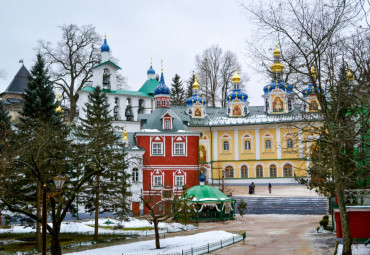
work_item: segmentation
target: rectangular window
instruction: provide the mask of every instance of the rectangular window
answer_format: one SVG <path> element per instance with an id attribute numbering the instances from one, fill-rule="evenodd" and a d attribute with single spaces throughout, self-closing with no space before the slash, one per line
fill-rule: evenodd
<path id="1" fill-rule="evenodd" d="M 165 120 L 165 128 L 163 129 L 170 129 L 170 121 L 169 120 Z"/>
<path id="2" fill-rule="evenodd" d="M 165 199 L 172 199 L 173 197 L 173 191 L 171 190 L 163 190 L 162 193 L 162 198 Z"/>
<path id="3" fill-rule="evenodd" d="M 162 176 L 154 176 L 154 185 L 152 186 L 162 186 Z"/>
<path id="4" fill-rule="evenodd" d="M 271 140 L 265 140 L 265 149 L 271 149 Z"/>
<path id="5" fill-rule="evenodd" d="M 185 155 L 185 148 L 184 143 L 175 143 L 174 146 L 175 144 L 175 149 L 174 154 L 177 155 Z"/>
<path id="6" fill-rule="evenodd" d="M 225 151 L 229 151 L 229 142 L 228 141 L 224 141 L 223 144 L 223 150 Z"/>
<path id="7" fill-rule="evenodd" d="M 176 186 L 183 186 L 184 184 L 184 176 L 176 176 L 175 185 Z"/>
<path id="8" fill-rule="evenodd" d="M 139 174 L 138 169 L 134 168 L 136 169 L 133 169 L 132 176 L 132 181 L 134 182 L 138 182 L 139 178 Z"/>
<path id="9" fill-rule="evenodd" d="M 152 154 L 158 155 L 162 155 L 163 153 L 162 145 L 164 144 L 161 143 L 153 143 L 152 146 Z"/>

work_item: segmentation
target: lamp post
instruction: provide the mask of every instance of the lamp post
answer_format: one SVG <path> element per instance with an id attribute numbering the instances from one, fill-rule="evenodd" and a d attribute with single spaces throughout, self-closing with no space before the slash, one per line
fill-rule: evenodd
<path id="1" fill-rule="evenodd" d="M 225 174 L 225 170 L 222 170 L 222 192 L 224 192 L 224 182 Z"/>
<path id="2" fill-rule="evenodd" d="M 47 223 L 47 196 L 48 188 L 46 184 L 44 184 L 43 187 L 43 202 L 42 221 L 42 240 L 43 238 L 42 247 L 42 254 L 45 255 L 46 255 L 46 235 L 47 231 L 46 227 Z M 50 192 L 50 196 L 52 197 L 56 195 L 56 192 L 62 192 L 61 191 L 66 179 L 67 178 L 60 175 L 59 175 L 54 178 L 53 179 L 54 184 L 56 189 L 55 193 Z"/>

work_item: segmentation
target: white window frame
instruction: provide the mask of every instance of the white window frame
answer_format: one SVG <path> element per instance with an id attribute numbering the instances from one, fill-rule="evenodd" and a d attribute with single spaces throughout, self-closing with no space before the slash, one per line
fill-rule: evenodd
<path id="1" fill-rule="evenodd" d="M 244 150 L 246 151 L 250 151 L 251 149 L 251 141 L 249 140 L 244 140 Z M 248 145 L 246 149 L 246 143 Z"/>
<path id="2" fill-rule="evenodd" d="M 174 155 L 185 155 L 185 143 L 183 142 L 175 142 L 174 145 Z M 176 147 L 179 146 L 179 148 Z M 180 148 L 181 147 L 183 148 Z"/>
<path id="3" fill-rule="evenodd" d="M 181 187 L 185 185 L 184 176 L 185 175 L 175 175 L 175 186 L 180 187 Z"/>
<path id="4" fill-rule="evenodd" d="M 139 170 L 138 168 L 134 168 L 132 171 L 132 182 L 139 182 Z"/>
<path id="5" fill-rule="evenodd" d="M 170 123 L 171 125 L 170 120 L 166 119 L 163 121 L 165 121 L 164 125 L 164 129 L 170 129 L 170 125 L 171 127 Z"/>
<path id="6" fill-rule="evenodd" d="M 287 138 L 286 142 L 287 148 L 288 149 L 293 149 L 294 145 L 293 139 L 291 138 Z"/>
<path id="7" fill-rule="evenodd" d="M 163 187 L 163 179 L 162 175 L 153 175 L 153 187 Z"/>
<path id="8" fill-rule="evenodd" d="M 165 106 L 166 104 L 166 99 L 162 99 L 162 106 Z"/>
<path id="9" fill-rule="evenodd" d="M 230 142 L 228 141 L 223 141 L 222 145 L 223 147 L 223 151 L 225 152 L 229 152 L 230 150 Z M 225 149 L 225 145 L 227 145 L 227 149 Z"/>
<path id="10" fill-rule="evenodd" d="M 157 105 L 157 107 L 160 106 L 160 99 L 157 99 L 156 107 Z"/>
<path id="11" fill-rule="evenodd" d="M 163 155 L 163 143 L 161 142 L 153 142 L 152 145 L 152 155 Z M 159 149 L 157 146 L 157 145 L 160 145 Z M 160 153 L 157 151 L 160 150 Z M 157 147 L 157 148 L 153 148 L 156 147 Z M 156 149 L 156 153 L 155 151 Z"/>
<path id="12" fill-rule="evenodd" d="M 267 138 L 266 140 L 265 138 L 265 150 L 271 150 L 272 148 L 272 143 L 271 139 Z M 266 145 L 270 144 L 269 145 L 269 146 Z M 268 142 L 270 143 L 267 143 Z"/>

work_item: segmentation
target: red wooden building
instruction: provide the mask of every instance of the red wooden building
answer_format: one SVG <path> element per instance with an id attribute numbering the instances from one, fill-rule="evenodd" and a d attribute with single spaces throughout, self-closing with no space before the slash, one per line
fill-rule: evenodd
<path id="1" fill-rule="evenodd" d="M 184 187 L 189 188 L 199 184 L 198 151 L 198 140 L 201 133 L 189 132 L 186 123 L 190 120 L 188 115 L 173 111 L 170 107 L 170 90 L 165 84 L 162 71 L 160 83 L 155 90 L 155 103 L 156 107 L 152 114 L 144 114 L 139 116 L 141 123 L 141 130 L 135 133 L 137 145 L 145 150 L 143 157 L 143 195 L 144 199 L 150 199 L 154 204 L 166 200 L 171 200 L 182 193 Z M 144 208 L 144 214 L 148 213 L 148 209 Z"/>

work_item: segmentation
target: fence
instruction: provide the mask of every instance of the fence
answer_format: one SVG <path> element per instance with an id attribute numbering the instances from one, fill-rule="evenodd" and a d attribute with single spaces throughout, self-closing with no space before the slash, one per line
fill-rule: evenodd
<path id="1" fill-rule="evenodd" d="M 244 240 L 246 236 L 245 232 L 241 233 L 243 234 L 239 234 L 227 239 L 222 240 L 205 245 L 194 247 L 192 247 L 189 249 L 178 251 L 171 252 L 153 253 L 122 253 L 122 255 L 197 255 L 206 254 L 211 252 L 222 248 L 236 243 Z"/>

